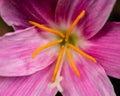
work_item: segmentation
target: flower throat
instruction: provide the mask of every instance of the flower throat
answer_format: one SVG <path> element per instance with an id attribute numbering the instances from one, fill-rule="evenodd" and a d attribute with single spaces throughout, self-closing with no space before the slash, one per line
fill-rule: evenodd
<path id="1" fill-rule="evenodd" d="M 67 31 L 63 32 L 60 31 L 55 29 L 49 28 L 45 26 L 33 21 L 29 21 L 30 24 L 35 26 L 41 29 L 54 34 L 58 35 L 60 38 L 57 40 L 50 42 L 45 45 L 41 46 L 35 50 L 32 54 L 32 58 L 34 59 L 41 51 L 52 46 L 57 45 L 55 44 L 60 44 L 60 52 L 59 52 L 57 60 L 55 66 L 52 77 L 51 82 L 55 82 L 58 78 L 56 78 L 60 76 L 56 76 L 61 74 L 59 73 L 61 70 L 61 62 L 63 58 L 64 53 L 66 53 L 68 58 L 68 60 L 70 63 L 71 67 L 77 76 L 80 77 L 80 73 L 76 66 L 72 57 L 72 55 L 70 51 L 70 48 L 86 58 L 94 62 L 95 64 L 96 62 L 95 58 L 94 58 L 91 56 L 87 54 L 81 50 L 77 47 L 75 46 L 76 38 L 74 34 L 71 34 L 73 30 L 80 20 L 81 19 L 82 19 L 85 14 L 85 10 L 83 10 L 76 18 L 73 22 L 72 24 Z"/>

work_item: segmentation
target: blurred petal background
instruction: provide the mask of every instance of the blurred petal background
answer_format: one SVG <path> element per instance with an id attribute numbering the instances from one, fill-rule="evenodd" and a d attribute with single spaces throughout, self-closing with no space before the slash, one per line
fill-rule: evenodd
<path id="1" fill-rule="evenodd" d="M 110 16 L 108 20 L 109 21 L 111 21 L 120 22 L 120 0 L 117 0 L 117 1 Z M 2 19 L 0 16 L 0 36 L 1 36 L 8 32 L 12 32 L 13 31 L 12 27 L 7 25 Z M 114 87 L 115 91 L 117 95 L 118 96 L 120 96 L 120 79 L 116 79 L 111 77 L 109 77 Z M 60 96 L 61 95 L 58 91 L 58 94 L 55 96 Z"/>

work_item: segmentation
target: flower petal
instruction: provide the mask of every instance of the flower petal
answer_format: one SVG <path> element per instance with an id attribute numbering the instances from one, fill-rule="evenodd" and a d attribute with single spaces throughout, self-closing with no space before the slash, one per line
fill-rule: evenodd
<path id="1" fill-rule="evenodd" d="M 29 76 L 19 77 L 0 77 L 0 96 L 56 96 L 54 95 L 58 92 L 57 91 L 54 87 L 54 89 L 49 88 L 48 85 L 50 81 L 51 77 L 52 70 L 50 70 L 54 68 L 52 68 L 49 66 L 49 67 L 34 74 Z"/>
<path id="2" fill-rule="evenodd" d="M 62 84 L 63 88 L 63 95 L 66 96 L 116 96 L 114 92 L 113 88 L 104 70 L 99 64 L 95 64 L 88 60 L 83 58 L 84 57 L 81 57 L 77 55 L 76 55 L 74 59 L 75 61 L 75 63 L 77 67 L 80 72 L 80 77 L 77 77 L 73 70 L 71 68 L 69 63 L 64 64 L 63 70 L 64 69 L 62 72 L 63 76 L 64 76 Z M 75 59 L 76 58 L 78 59 Z"/>
<path id="3" fill-rule="evenodd" d="M 42 33 L 47 33 L 45 32 L 41 32 L 36 29 L 32 27 L 24 30 L 17 31 L 14 33 L 9 33 L 4 36 L 0 38 L 0 75 L 3 76 L 17 76 L 28 75 L 33 73 L 39 70 L 43 69 L 55 61 L 57 56 L 58 50 L 58 48 L 54 47 L 52 47 L 45 50 L 38 54 L 35 59 L 32 59 L 32 54 L 38 47 L 43 45 L 51 41 L 52 39 L 52 42 L 54 37 L 51 38 L 49 34 L 49 37 Z M 54 51 L 53 49 L 54 48 Z"/>
<path id="4" fill-rule="evenodd" d="M 100 32 L 100 33 L 96 35 L 96 36 L 91 39 L 92 43 L 94 43 L 94 45 L 89 48 L 91 49 L 88 49 L 88 53 L 93 55 L 96 59 L 97 57 L 97 62 L 99 62 L 104 68 L 107 74 L 114 77 L 119 78 L 120 78 L 120 23 L 107 23 L 104 27 Z"/>
<path id="5" fill-rule="evenodd" d="M 14 26 L 16 28 L 25 28 L 29 26 L 28 21 L 31 20 L 38 22 L 42 24 L 46 24 L 49 23 L 49 22 L 54 20 L 54 13 L 57 1 L 58 0 L 44 0 L 46 1 L 38 0 L 21 0 L 23 1 L 19 0 L 0 0 L 0 14 L 5 21 L 10 25 Z"/>
<path id="6" fill-rule="evenodd" d="M 55 15 L 56 17 L 55 18 L 56 22 L 61 22 L 66 21 L 66 23 L 68 19 L 72 13 L 74 6 L 73 6 L 75 2 L 76 4 L 76 0 L 72 1 L 74 0 L 59 0 L 56 7 Z"/>
<path id="7" fill-rule="evenodd" d="M 80 21 L 77 27 L 81 30 L 78 32 L 82 32 L 83 35 L 87 38 L 89 38 L 96 34 L 103 26 L 107 19 L 110 14 L 110 13 L 115 2 L 115 0 L 109 0 L 109 3 L 108 0 L 73 0 L 75 1 L 71 0 L 59 0 L 59 1 L 56 8 L 56 22 L 60 22 L 60 23 L 64 21 L 64 22 L 68 22 L 68 24 L 73 22 L 78 15 L 83 11 L 81 10 L 85 10 L 86 12 L 86 13 L 83 19 L 81 20 Z"/>

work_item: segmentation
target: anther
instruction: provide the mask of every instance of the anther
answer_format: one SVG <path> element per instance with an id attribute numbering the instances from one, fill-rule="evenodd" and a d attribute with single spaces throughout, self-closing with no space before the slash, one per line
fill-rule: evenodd
<path id="1" fill-rule="evenodd" d="M 66 34 L 65 40 L 68 41 L 68 39 L 70 35 L 74 28 L 80 20 L 82 17 L 83 19 L 83 17 L 85 14 L 85 10 L 83 10 L 77 17 L 72 24 L 68 30 Z"/>
<path id="2" fill-rule="evenodd" d="M 87 58 L 95 63 L 96 63 L 96 59 L 89 55 L 84 52 L 78 48 L 71 44 L 67 43 L 67 47 L 68 46 L 73 49 L 73 50 L 77 52 L 83 56 Z"/>
<path id="3" fill-rule="evenodd" d="M 78 77 L 80 77 L 80 73 L 76 66 L 75 65 L 74 61 L 73 61 L 71 53 L 68 48 L 66 48 L 66 52 L 68 57 L 68 59 L 72 68 Z"/>
<path id="4" fill-rule="evenodd" d="M 35 26 L 39 28 L 48 32 L 50 32 L 58 35 L 62 37 L 63 39 L 65 37 L 63 33 L 57 30 L 50 28 L 47 27 L 38 23 L 33 21 L 29 21 L 30 24 Z"/>
<path id="5" fill-rule="evenodd" d="M 61 39 L 59 40 L 57 40 L 49 43 L 45 45 L 38 48 L 33 52 L 32 57 L 34 59 L 36 55 L 42 51 L 43 50 L 54 45 L 61 43 L 63 40 Z"/>
<path id="6" fill-rule="evenodd" d="M 57 73 L 60 66 L 61 61 L 63 56 L 64 50 L 64 46 L 62 46 L 59 53 L 56 64 L 54 70 L 51 82 L 54 82 L 56 78 Z"/>

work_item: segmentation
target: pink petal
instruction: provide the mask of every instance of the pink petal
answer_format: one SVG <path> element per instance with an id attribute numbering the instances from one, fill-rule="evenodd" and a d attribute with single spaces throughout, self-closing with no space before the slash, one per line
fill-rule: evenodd
<path id="1" fill-rule="evenodd" d="M 55 18 L 56 22 L 60 23 L 59 22 L 62 23 L 60 22 L 66 21 L 66 23 L 69 19 L 69 18 L 72 14 L 73 10 L 75 6 L 73 6 L 77 3 L 76 2 L 75 0 L 59 0 L 56 7 L 55 15 L 56 17 Z M 74 5 L 74 3 L 75 3 L 75 4 Z"/>
<path id="2" fill-rule="evenodd" d="M 57 91 L 54 87 L 54 89 L 48 87 L 49 82 L 50 84 L 51 75 L 53 68 L 51 70 L 51 67 L 49 67 L 45 69 L 38 72 L 34 74 L 29 76 L 19 77 L 0 77 L 0 96 L 55 96 L 55 95 Z"/>
<path id="3" fill-rule="evenodd" d="M 43 1 L 39 0 L 21 0 L 23 1 L 19 0 L 0 0 L 0 14 L 5 21 L 10 25 L 15 26 L 15 28 L 17 27 L 21 28 L 25 28 L 29 26 L 28 21 L 31 20 L 44 24 L 48 24 L 49 22 L 54 20 L 54 13 L 57 1 L 58 0 L 47 0 Z"/>
<path id="4" fill-rule="evenodd" d="M 99 64 L 96 64 L 90 61 L 91 60 L 84 59 L 84 58 L 77 55 L 76 55 L 74 59 L 76 65 L 81 75 L 80 77 L 77 77 L 73 70 L 71 68 L 69 63 L 65 63 L 63 67 L 62 75 L 64 76 L 62 83 L 63 89 L 64 90 L 63 93 L 64 96 L 116 96 L 114 92 L 113 88 L 104 70 Z"/>
<path id="5" fill-rule="evenodd" d="M 83 32 L 81 33 L 87 38 L 89 38 L 96 34 L 103 26 L 105 23 L 110 14 L 110 13 L 115 2 L 115 0 L 109 0 L 109 3 L 108 0 L 59 0 L 59 1 L 56 8 L 56 20 L 59 24 L 60 21 L 60 23 L 64 21 L 70 23 L 72 23 L 75 19 L 82 11 L 83 10 L 87 11 L 86 12 L 86 13 L 83 19 L 81 20 L 80 21 L 77 27 L 81 29 L 80 30 L 79 32 Z"/>
<path id="6" fill-rule="evenodd" d="M 107 74 L 114 77 L 119 78 L 120 78 L 120 23 L 107 23 L 104 27 L 100 32 L 100 33 L 96 35 L 96 36 L 91 39 L 91 41 L 95 44 L 88 50 L 89 54 L 92 54 L 96 59 L 97 57 L 97 62 L 99 62 L 104 68 Z"/>
<path id="7" fill-rule="evenodd" d="M 46 67 L 54 62 L 56 59 L 58 51 L 57 52 L 58 48 L 54 47 L 52 47 L 45 50 L 38 54 L 35 59 L 32 59 L 32 53 L 39 47 L 51 41 L 53 41 L 54 37 L 52 37 L 52 39 L 50 34 L 49 37 L 44 34 L 47 32 L 41 32 L 36 29 L 32 27 L 33 28 L 28 28 L 24 30 L 17 31 L 14 33 L 9 33 L 4 36 L 0 38 L 0 75 L 3 76 L 19 76 L 28 75 L 45 68 Z M 53 49 L 54 48 L 54 51 Z"/>

